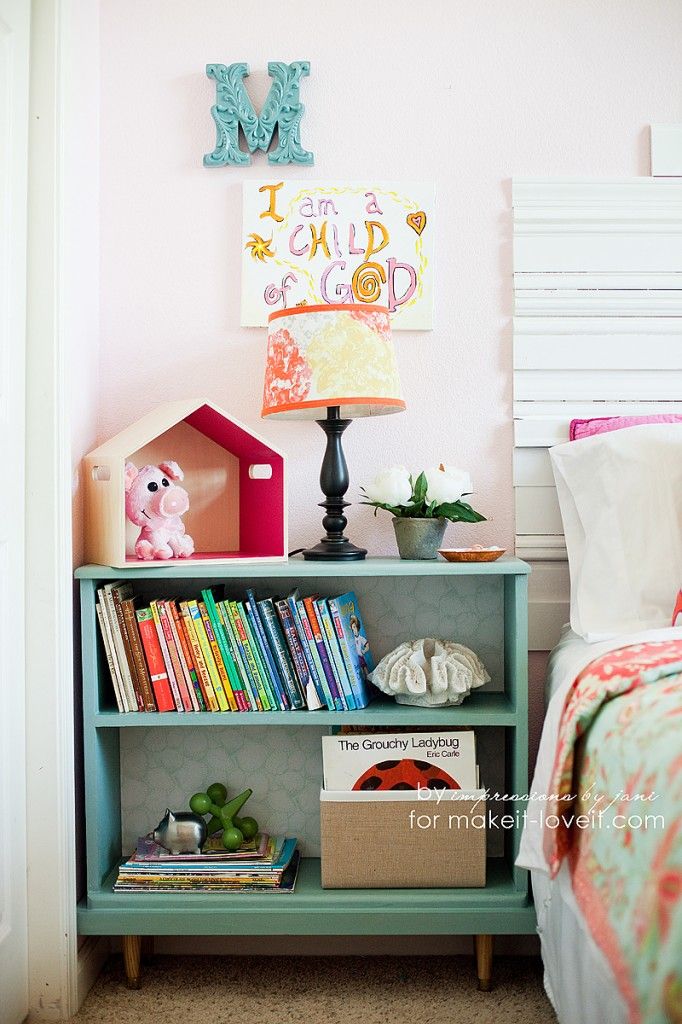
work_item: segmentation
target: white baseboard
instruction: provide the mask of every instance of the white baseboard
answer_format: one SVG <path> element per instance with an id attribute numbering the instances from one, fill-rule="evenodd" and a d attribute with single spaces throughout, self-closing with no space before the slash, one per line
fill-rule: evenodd
<path id="1" fill-rule="evenodd" d="M 78 952 L 77 965 L 77 1011 L 81 1008 L 86 997 L 93 985 L 110 953 L 110 940 L 105 937 L 90 936 L 85 939 Z"/>

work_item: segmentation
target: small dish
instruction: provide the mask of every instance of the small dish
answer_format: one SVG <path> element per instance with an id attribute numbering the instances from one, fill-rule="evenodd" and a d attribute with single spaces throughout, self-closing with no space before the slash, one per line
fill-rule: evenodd
<path id="1" fill-rule="evenodd" d="M 506 550 L 496 546 L 486 547 L 476 546 L 471 548 L 461 548 L 439 549 L 438 553 L 448 562 L 491 562 L 496 560 L 504 554 Z"/>

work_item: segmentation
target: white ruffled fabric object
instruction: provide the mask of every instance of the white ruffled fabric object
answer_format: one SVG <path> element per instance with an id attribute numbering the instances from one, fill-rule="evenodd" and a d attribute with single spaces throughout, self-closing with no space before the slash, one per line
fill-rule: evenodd
<path id="1" fill-rule="evenodd" d="M 432 638 L 426 638 L 402 644 L 383 658 L 372 673 L 371 680 L 381 691 L 395 698 L 397 703 L 421 706 L 444 706 L 461 704 L 472 690 L 490 681 L 490 677 L 483 664 L 475 653 L 461 644 Z"/>

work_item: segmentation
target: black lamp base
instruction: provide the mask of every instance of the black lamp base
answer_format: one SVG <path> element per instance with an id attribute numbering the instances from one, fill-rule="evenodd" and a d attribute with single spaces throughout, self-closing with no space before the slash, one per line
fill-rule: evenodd
<path id="1" fill-rule="evenodd" d="M 361 560 L 366 557 L 367 551 L 351 543 L 343 532 L 348 522 L 343 511 L 350 504 L 343 499 L 349 485 L 349 474 L 342 447 L 342 436 L 351 421 L 340 419 L 340 408 L 336 406 L 327 408 L 327 418 L 318 422 L 326 434 L 327 442 L 320 475 L 320 486 L 326 500 L 319 504 L 325 511 L 322 524 L 326 534 L 316 546 L 303 550 L 303 557 L 307 560 L 330 561 L 342 561 Z"/>
<path id="2" fill-rule="evenodd" d="M 318 544 L 311 548 L 303 549 L 303 556 L 306 560 L 331 561 L 349 561 L 366 559 L 367 550 L 358 547 L 351 542 L 346 537 L 338 544 L 330 543 L 327 538 L 322 538 Z"/>

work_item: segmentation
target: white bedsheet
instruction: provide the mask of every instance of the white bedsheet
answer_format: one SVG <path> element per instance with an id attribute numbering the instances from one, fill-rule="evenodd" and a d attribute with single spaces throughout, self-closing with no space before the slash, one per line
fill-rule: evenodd
<path id="1" fill-rule="evenodd" d="M 545 988 L 561 1024 L 627 1024 L 628 1014 L 608 962 L 594 940 L 573 895 L 567 863 L 563 864 L 556 878 L 551 881 L 542 848 L 542 829 L 539 812 L 545 806 L 541 796 L 549 791 L 559 725 L 567 691 L 580 671 L 594 659 L 611 650 L 639 642 L 682 639 L 682 627 L 645 631 L 590 645 L 566 626 L 559 643 L 550 656 L 545 691 L 547 711 L 531 789 L 525 828 L 522 835 L 517 865 L 530 869 L 545 973 Z"/>
<path id="2" fill-rule="evenodd" d="M 628 1024 L 628 1012 L 612 973 L 610 966 L 591 936 L 584 918 L 574 899 L 567 865 L 565 863 L 553 881 L 545 872 L 534 870 L 531 873 L 543 962 L 545 990 L 561 1024 Z"/>

